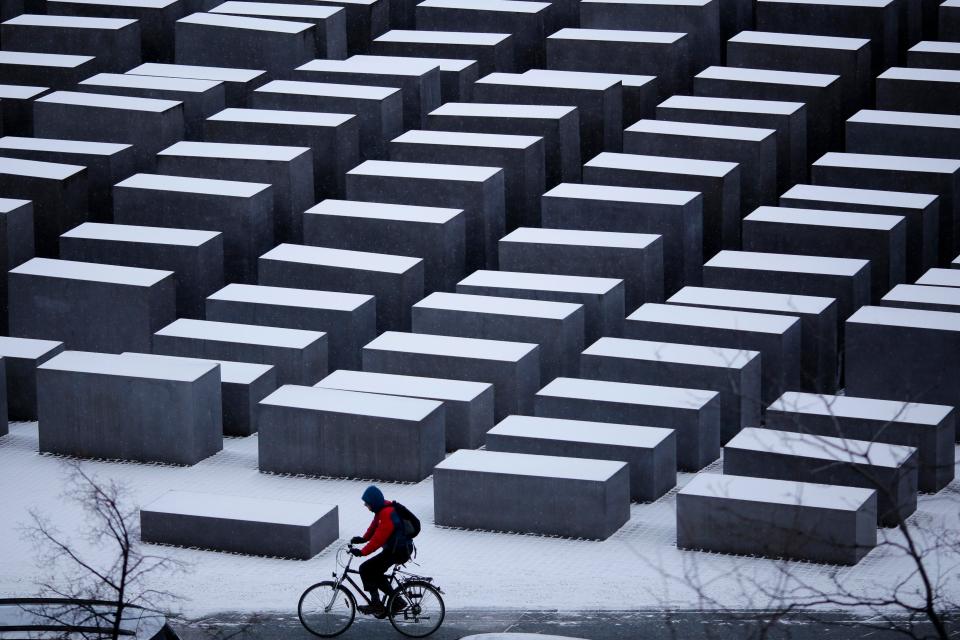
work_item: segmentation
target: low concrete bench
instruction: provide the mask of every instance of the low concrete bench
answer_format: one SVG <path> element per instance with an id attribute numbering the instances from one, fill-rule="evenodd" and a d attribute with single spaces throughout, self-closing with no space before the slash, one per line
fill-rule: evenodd
<path id="1" fill-rule="evenodd" d="M 821 563 L 852 565 L 860 561 L 876 544 L 876 491 L 869 489 L 705 473 L 694 478 L 677 495 L 677 548 L 802 560 Z"/>
<path id="2" fill-rule="evenodd" d="M 607 539 L 630 519 L 629 466 L 624 462 L 489 451 L 459 450 L 434 468 L 434 523 L 440 526 L 540 534 L 576 538 Z M 567 507 L 563 509 L 544 509 L 561 495 Z"/>
<path id="3" fill-rule="evenodd" d="M 309 560 L 339 538 L 338 506 L 313 503 L 182 491 L 170 491 L 140 510 L 141 541 L 146 542 L 245 554 Z"/>

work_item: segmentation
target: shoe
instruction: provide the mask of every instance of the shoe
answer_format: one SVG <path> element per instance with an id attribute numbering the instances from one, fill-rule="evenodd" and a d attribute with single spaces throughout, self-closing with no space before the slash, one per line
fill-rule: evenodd
<path id="1" fill-rule="evenodd" d="M 369 605 L 358 605 L 358 611 L 363 614 L 368 615 L 381 616 L 386 615 L 387 611 L 385 607 L 381 604 L 373 604 Z"/>
<path id="2" fill-rule="evenodd" d="M 398 613 L 404 610 L 408 606 L 406 601 L 400 596 L 396 596 L 393 600 L 392 604 L 391 609 L 394 614 Z"/>

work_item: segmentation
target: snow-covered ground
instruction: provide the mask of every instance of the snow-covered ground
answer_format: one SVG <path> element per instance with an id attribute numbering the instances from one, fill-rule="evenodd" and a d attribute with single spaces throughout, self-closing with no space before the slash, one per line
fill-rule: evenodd
<path id="1" fill-rule="evenodd" d="M 770 602 L 758 596 L 752 582 L 774 582 L 782 575 L 775 561 L 678 550 L 675 546 L 675 490 L 653 504 L 633 504 L 630 521 L 610 539 L 601 542 L 439 528 L 432 525 L 432 478 L 414 485 L 379 483 L 389 498 L 397 498 L 421 517 L 425 527 L 417 541 L 419 553 L 414 571 L 433 576 L 444 589 L 449 608 L 517 608 L 569 610 L 671 608 L 689 609 L 707 605 L 689 585 L 692 574 L 708 596 L 726 607 L 765 608 Z M 84 462 L 96 476 L 126 481 L 138 505 L 146 505 L 170 489 L 325 503 L 339 505 L 341 539 L 362 533 L 371 517 L 359 498 L 368 481 L 273 476 L 257 470 L 257 436 L 225 440 L 224 451 L 190 468 L 115 462 Z M 312 582 L 328 578 L 334 567 L 334 545 L 310 561 L 296 561 L 175 548 L 155 548 L 190 564 L 193 569 L 184 575 L 159 579 L 153 586 L 180 594 L 184 614 L 197 615 L 225 611 L 293 611 L 302 590 Z M 28 522 L 30 507 L 44 514 L 65 533 L 77 529 L 80 511 L 61 497 L 66 470 L 60 458 L 38 455 L 36 423 L 13 423 L 9 435 L 0 438 L 0 597 L 36 593 L 35 581 L 44 571 L 36 566 L 32 544 L 19 529 Z M 810 584 L 827 586 L 835 579 L 852 589 L 886 591 L 910 573 L 913 565 L 890 545 L 878 547 L 856 566 L 842 568 L 791 562 L 791 572 Z M 956 482 L 935 496 L 921 496 L 916 521 L 946 529 L 960 527 L 960 490 Z M 679 474 L 678 485 L 682 487 L 694 474 Z M 898 538 L 900 533 L 881 530 L 880 535 Z M 704 472 L 719 473 L 719 462 Z"/>

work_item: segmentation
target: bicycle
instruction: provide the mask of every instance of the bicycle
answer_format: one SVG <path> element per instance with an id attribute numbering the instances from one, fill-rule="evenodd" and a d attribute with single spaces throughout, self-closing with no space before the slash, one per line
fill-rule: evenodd
<path id="1" fill-rule="evenodd" d="M 298 616 L 303 626 L 312 634 L 320 637 L 329 638 L 342 634 L 353 624 L 357 611 L 357 599 L 354 590 L 368 605 L 373 603 L 351 575 L 359 575 L 359 571 L 351 569 L 353 545 L 348 543 L 338 548 L 336 558 L 338 567 L 343 569 L 342 574 L 332 573 L 334 580 L 322 581 L 307 588 L 302 594 L 298 604 Z M 404 636 L 415 638 L 423 638 L 435 632 L 441 625 L 445 616 L 445 607 L 440 588 L 432 584 L 433 578 L 414 574 L 401 569 L 406 563 L 394 566 L 388 578 L 394 591 L 386 603 L 386 613 L 374 615 L 379 619 L 388 617 L 393 627 Z"/>

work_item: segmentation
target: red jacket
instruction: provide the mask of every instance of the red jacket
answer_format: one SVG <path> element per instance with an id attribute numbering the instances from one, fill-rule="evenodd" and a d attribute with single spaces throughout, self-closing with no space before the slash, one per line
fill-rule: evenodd
<path id="1" fill-rule="evenodd" d="M 395 531 L 394 519 L 399 519 L 394 517 L 395 512 L 391 501 L 384 501 L 384 507 L 379 510 L 375 515 L 368 529 L 363 536 L 363 539 L 368 542 L 361 550 L 361 554 L 364 556 L 370 555 L 385 545 Z"/>

